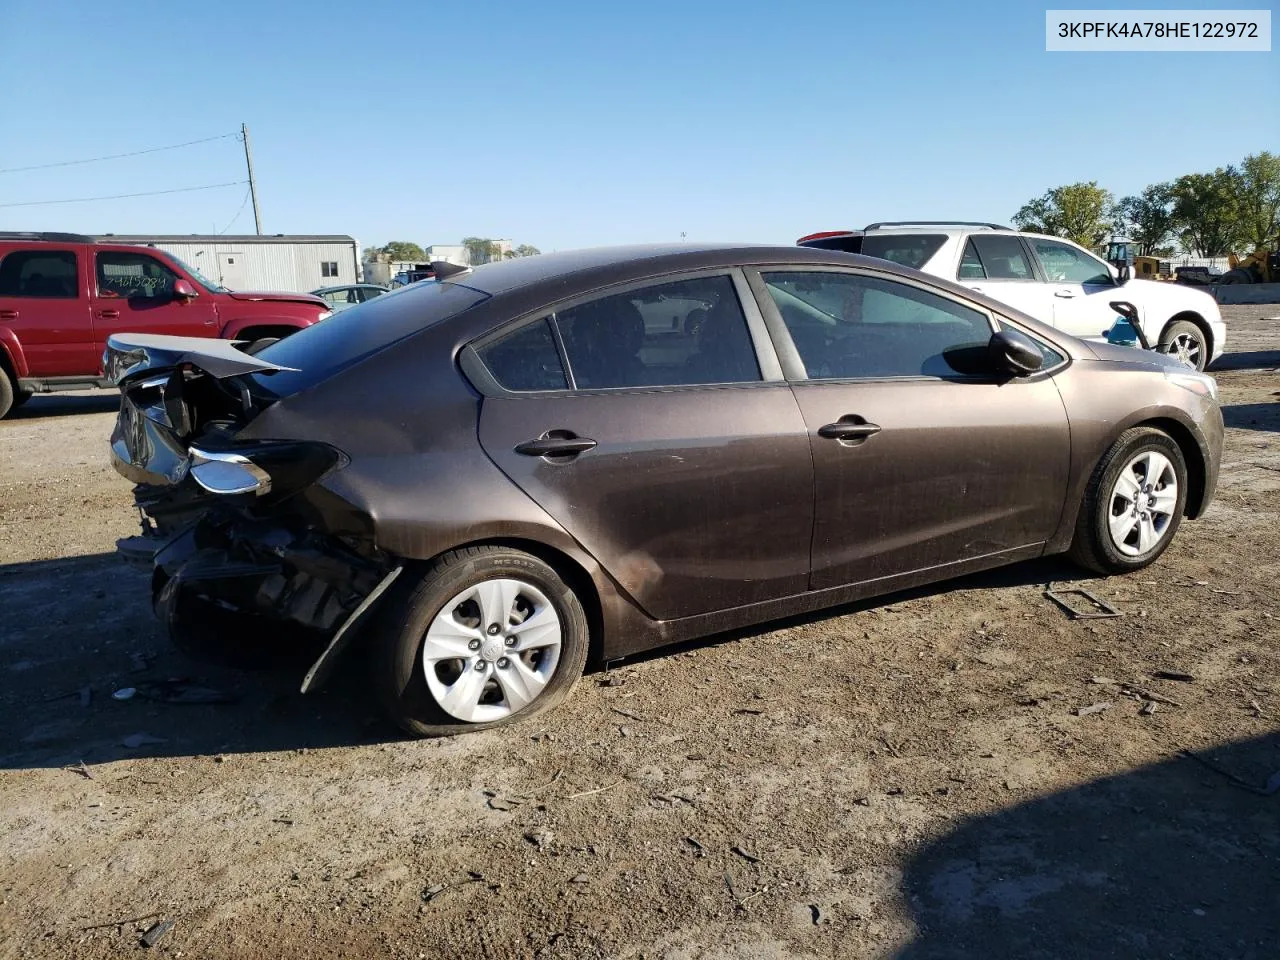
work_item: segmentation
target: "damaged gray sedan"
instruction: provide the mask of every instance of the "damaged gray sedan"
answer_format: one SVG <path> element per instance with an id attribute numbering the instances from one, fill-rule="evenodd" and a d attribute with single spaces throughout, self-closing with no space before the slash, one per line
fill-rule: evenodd
<path id="1" fill-rule="evenodd" d="M 154 607 L 177 644 L 200 653 L 267 650 L 299 640 L 316 648 L 302 690 L 314 690 L 337 665 L 368 665 L 382 707 L 414 735 L 449 735 L 531 716 L 563 700 L 586 664 L 1061 551 L 1094 570 L 1117 573 L 1145 568 L 1169 546 L 1183 518 L 1197 518 L 1212 500 L 1224 432 L 1213 380 L 1158 354 L 1078 341 L 975 292 L 882 260 L 808 248 L 682 245 L 540 255 L 474 269 L 437 264 L 436 277 L 364 303 L 275 343 L 253 345 L 138 334 L 112 335 L 105 360 L 124 397 L 111 441 L 114 466 L 134 484 L 144 532 L 119 542 L 122 554 L 152 565 Z"/>

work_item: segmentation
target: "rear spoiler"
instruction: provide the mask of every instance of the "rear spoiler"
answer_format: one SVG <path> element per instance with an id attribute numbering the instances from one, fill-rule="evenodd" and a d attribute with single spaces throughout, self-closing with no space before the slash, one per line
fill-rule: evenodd
<path id="1" fill-rule="evenodd" d="M 152 370 L 167 370 L 190 364 L 218 380 L 245 374 L 283 371 L 296 372 L 296 368 L 279 365 L 242 351 L 236 345 L 237 341 L 191 337 L 145 334 L 122 333 L 109 336 L 103 358 L 104 375 L 117 385 Z"/>

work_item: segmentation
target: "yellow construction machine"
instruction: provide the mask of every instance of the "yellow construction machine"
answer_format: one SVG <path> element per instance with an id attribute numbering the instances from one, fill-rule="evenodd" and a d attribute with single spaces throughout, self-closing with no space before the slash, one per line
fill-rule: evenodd
<path id="1" fill-rule="evenodd" d="M 1140 247 L 1135 241 L 1124 239 L 1114 239 L 1106 247 L 1105 260 L 1118 267 L 1125 263 L 1129 266 L 1131 277 L 1150 280 L 1171 281 L 1175 279 L 1174 271 L 1170 262 L 1156 257 L 1137 254 Z"/>

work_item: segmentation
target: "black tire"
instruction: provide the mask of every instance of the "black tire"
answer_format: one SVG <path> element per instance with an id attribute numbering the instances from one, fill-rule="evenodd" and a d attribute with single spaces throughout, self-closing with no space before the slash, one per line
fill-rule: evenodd
<path id="1" fill-rule="evenodd" d="M 4 419 L 9 413 L 19 405 L 16 401 L 17 392 L 7 373 L 0 367 L 0 419 Z"/>
<path id="2" fill-rule="evenodd" d="M 1158 344 L 1159 351 L 1166 354 L 1177 352 L 1176 347 L 1193 341 L 1195 350 L 1194 367 L 1197 371 L 1203 371 L 1209 362 L 1209 346 L 1208 339 L 1203 330 L 1195 323 L 1185 320 L 1180 320 L 1169 324 L 1161 334 Z"/>
<path id="3" fill-rule="evenodd" d="M 1223 274 L 1216 282 L 1220 285 L 1227 285 L 1248 284 L 1256 281 L 1250 270 L 1243 268 L 1235 268 Z"/>
<path id="4" fill-rule="evenodd" d="M 375 691 L 387 716 L 402 729 L 418 737 L 439 737 L 487 729 L 542 714 L 562 702 L 583 672 L 589 648 L 589 631 L 583 607 L 577 596 L 550 565 L 531 555 L 511 548 L 485 546 L 460 549 L 440 556 L 416 577 L 406 572 L 381 605 L 370 638 L 375 645 L 372 667 Z M 484 722 L 467 722 L 450 715 L 436 701 L 429 688 L 422 665 L 422 650 L 429 626 L 445 604 L 471 585 L 498 578 L 520 579 L 540 589 L 558 615 L 561 627 L 561 657 L 542 692 L 526 707 L 503 718 Z"/>
<path id="5" fill-rule="evenodd" d="M 1185 511 L 1188 479 L 1185 459 L 1177 443 L 1163 431 L 1148 427 L 1136 427 L 1125 431 L 1099 461 L 1090 479 L 1078 517 L 1073 541 L 1069 549 L 1069 556 L 1076 563 L 1091 570 L 1106 574 L 1131 572 L 1148 566 L 1166 550 L 1176 534 Z M 1167 527 L 1154 547 L 1142 554 L 1135 556 L 1121 552 L 1112 541 L 1109 524 L 1113 507 L 1112 494 L 1121 471 L 1136 457 L 1150 449 L 1166 455 L 1172 465 L 1177 483 L 1176 505 Z"/>
<path id="6" fill-rule="evenodd" d="M 11 409 L 17 409 L 23 406 L 26 402 L 30 400 L 35 393 L 32 391 L 22 391 L 20 390 L 15 392 Z"/>

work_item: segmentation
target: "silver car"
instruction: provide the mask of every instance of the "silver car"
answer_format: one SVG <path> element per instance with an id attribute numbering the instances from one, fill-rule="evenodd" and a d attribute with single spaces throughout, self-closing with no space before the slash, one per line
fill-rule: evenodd
<path id="1" fill-rule="evenodd" d="M 374 298 L 389 291 L 389 287 L 373 284 L 353 284 L 321 288 L 311 291 L 313 295 L 318 296 L 325 301 L 334 313 Z"/>

